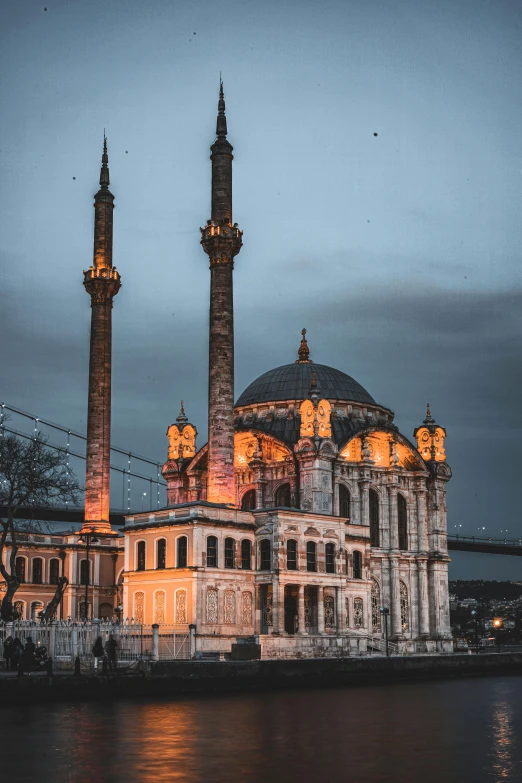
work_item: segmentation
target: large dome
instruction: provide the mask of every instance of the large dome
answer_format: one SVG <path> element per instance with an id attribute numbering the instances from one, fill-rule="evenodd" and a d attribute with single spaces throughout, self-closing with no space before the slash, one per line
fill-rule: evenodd
<path id="1" fill-rule="evenodd" d="M 356 381 L 345 373 L 330 367 L 312 362 L 295 362 L 271 370 L 260 376 L 250 384 L 240 396 L 236 403 L 236 408 L 257 403 L 291 400 L 303 400 L 307 398 L 310 390 L 312 378 L 314 372 L 319 393 L 325 398 L 332 400 L 353 401 L 361 403 L 376 404 L 370 394 Z"/>

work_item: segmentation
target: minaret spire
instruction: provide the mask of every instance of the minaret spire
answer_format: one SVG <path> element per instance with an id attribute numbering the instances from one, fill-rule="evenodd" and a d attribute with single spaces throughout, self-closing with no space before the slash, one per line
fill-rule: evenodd
<path id="1" fill-rule="evenodd" d="M 233 148 L 226 137 L 227 130 L 223 84 L 220 78 L 220 86 L 216 132 L 217 137 L 211 148 L 212 174 L 211 205 L 211 218 L 201 230 L 202 236 L 201 243 L 210 260 L 211 283 L 210 289 L 209 360 L 209 447 L 207 498 L 209 502 L 236 504 L 234 474 L 234 334 L 233 311 L 233 272 L 234 258 L 240 251 L 242 244 L 242 234 L 237 225 L 232 223 L 232 172 Z"/>
<path id="2" fill-rule="evenodd" d="M 112 301 L 121 286 L 120 275 L 112 264 L 113 219 L 114 197 L 108 188 L 109 180 L 107 141 L 105 132 L 100 177 L 100 189 L 95 196 L 94 245 L 93 264 L 84 274 L 84 286 L 91 299 L 91 323 L 86 461 L 85 515 L 81 532 L 109 532 L 110 470 L 111 386 L 112 314 Z"/>

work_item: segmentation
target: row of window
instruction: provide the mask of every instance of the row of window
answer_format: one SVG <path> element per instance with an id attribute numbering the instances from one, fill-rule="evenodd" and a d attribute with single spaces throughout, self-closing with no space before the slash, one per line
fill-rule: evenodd
<path id="1" fill-rule="evenodd" d="M 369 489 L 370 539 L 372 546 L 380 546 L 379 496 L 375 490 Z M 398 529 L 398 545 L 400 550 L 408 550 L 407 509 L 406 499 L 399 493 L 397 497 Z M 351 515 L 351 500 L 350 493 L 345 485 L 339 484 L 339 516 L 349 519 Z M 278 488 L 275 494 L 275 506 L 291 506 L 290 484 L 284 484 Z M 242 498 L 241 510 L 253 510 L 256 506 L 256 495 L 255 490 L 249 490 Z"/>
<path id="2" fill-rule="evenodd" d="M 224 540 L 224 568 L 233 569 L 240 566 L 244 570 L 252 570 L 252 542 L 247 539 L 242 540 L 240 546 L 240 563 L 237 562 L 236 553 L 237 541 L 229 537 Z M 206 551 L 203 564 L 209 567 L 219 567 L 219 543 L 216 536 L 207 536 Z M 259 545 L 259 570 L 264 571 L 271 570 L 272 562 L 271 543 L 269 539 L 263 539 Z M 287 542 L 286 565 L 287 570 L 298 570 L 298 541 L 290 538 Z M 176 567 L 181 568 L 187 567 L 188 540 L 186 536 L 182 536 L 177 539 L 176 546 Z M 317 544 L 313 541 L 308 541 L 306 545 L 306 571 L 313 572 L 318 571 Z M 336 573 L 336 548 L 334 543 L 327 543 L 325 547 L 325 558 L 324 569 L 326 573 Z M 166 539 L 159 539 L 156 543 L 156 569 L 162 569 L 166 568 Z M 138 541 L 137 546 L 137 571 L 146 571 L 146 541 Z M 358 579 L 362 579 L 362 552 L 354 551 L 352 557 L 352 577 Z"/>
<path id="3" fill-rule="evenodd" d="M 29 580 L 27 578 L 27 559 L 21 556 L 16 558 L 15 568 L 17 579 L 22 583 L 43 584 L 43 559 L 39 557 L 32 558 L 31 563 L 31 572 Z M 48 584 L 57 585 L 60 574 L 60 559 L 54 558 L 49 561 Z M 90 573 L 92 563 L 86 559 L 80 560 L 80 585 L 86 585 L 92 582 Z"/>

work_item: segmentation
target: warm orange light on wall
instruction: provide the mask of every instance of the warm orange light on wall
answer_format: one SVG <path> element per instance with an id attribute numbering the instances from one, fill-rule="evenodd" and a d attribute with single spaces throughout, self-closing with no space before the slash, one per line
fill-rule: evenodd
<path id="1" fill-rule="evenodd" d="M 376 431 L 368 435 L 366 439 L 371 461 L 377 466 L 387 468 L 395 464 L 408 470 L 414 470 L 420 467 L 418 458 L 411 449 L 402 443 L 393 441 L 393 437 L 389 433 Z M 362 447 L 361 438 L 355 437 L 342 450 L 340 456 L 348 462 L 362 462 Z"/>
<path id="2" fill-rule="evenodd" d="M 267 436 L 260 438 L 261 443 L 258 442 L 258 437 L 250 432 L 241 432 L 234 435 L 234 463 L 236 467 L 245 467 L 253 458 L 261 445 L 261 459 L 266 462 L 281 462 L 291 455 L 290 450 L 274 439 Z"/>

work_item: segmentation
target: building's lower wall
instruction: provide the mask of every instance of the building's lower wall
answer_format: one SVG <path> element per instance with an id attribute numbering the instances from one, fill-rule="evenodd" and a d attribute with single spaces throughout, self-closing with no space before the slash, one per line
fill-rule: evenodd
<path id="1" fill-rule="evenodd" d="M 330 636 L 326 637 L 317 635 L 303 636 L 287 636 L 261 635 L 255 638 L 261 646 L 261 658 L 266 659 L 329 658 L 366 655 L 367 650 L 367 637 Z"/>

